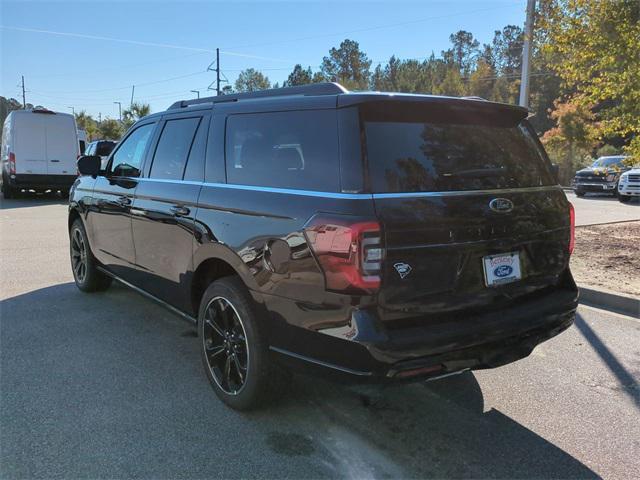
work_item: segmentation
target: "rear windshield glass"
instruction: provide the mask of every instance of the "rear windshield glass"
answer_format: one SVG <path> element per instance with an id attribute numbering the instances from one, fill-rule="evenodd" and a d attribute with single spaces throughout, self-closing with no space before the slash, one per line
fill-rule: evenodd
<path id="1" fill-rule="evenodd" d="M 100 142 L 97 144 L 96 155 L 103 156 L 108 156 L 113 150 L 116 144 L 115 142 Z"/>
<path id="2" fill-rule="evenodd" d="M 530 187 L 555 184 L 548 163 L 533 133 L 524 120 L 464 111 L 427 111 L 429 106 L 421 107 L 422 113 L 413 106 L 405 115 L 395 107 L 390 115 L 389 106 L 384 110 L 363 110 L 362 114 L 371 187 L 374 192 L 410 192 L 476 190 Z"/>

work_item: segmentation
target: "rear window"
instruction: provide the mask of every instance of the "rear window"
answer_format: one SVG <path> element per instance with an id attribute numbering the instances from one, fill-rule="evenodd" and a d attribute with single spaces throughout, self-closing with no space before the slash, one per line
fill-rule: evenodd
<path id="1" fill-rule="evenodd" d="M 186 163 L 196 131 L 201 119 L 198 117 L 172 120 L 168 120 L 164 127 L 157 145 L 150 173 L 150 178 L 163 179 L 182 179 Z"/>
<path id="2" fill-rule="evenodd" d="M 116 144 L 116 142 L 99 142 L 98 144 L 97 142 L 96 153 L 94 154 L 101 156 L 109 156 L 110 154 L 113 150 Z"/>
<path id="3" fill-rule="evenodd" d="M 234 115 L 227 118 L 226 133 L 226 166 L 228 182 L 237 184 L 333 192 L 339 190 L 339 160 L 336 110 L 320 110 L 318 111 L 297 111 Z"/>
<path id="4" fill-rule="evenodd" d="M 384 111 L 377 109 L 363 110 L 362 115 L 366 146 L 366 152 L 372 190 L 377 193 L 479 190 L 529 187 L 555 184 L 547 162 L 534 134 L 525 121 L 517 117 L 512 119 L 460 109 L 456 111 L 439 108 L 439 112 L 429 111 L 429 106 L 415 107 L 394 106 L 388 105 Z"/>

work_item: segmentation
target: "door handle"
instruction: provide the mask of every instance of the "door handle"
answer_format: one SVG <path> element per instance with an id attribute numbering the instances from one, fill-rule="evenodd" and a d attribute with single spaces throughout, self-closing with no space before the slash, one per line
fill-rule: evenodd
<path id="1" fill-rule="evenodd" d="M 185 216 L 189 215 L 190 211 L 190 209 L 186 207 L 182 206 L 174 206 L 169 210 L 176 216 Z"/>
<path id="2" fill-rule="evenodd" d="M 124 196 L 120 196 L 117 200 L 117 203 L 123 206 L 126 206 L 131 204 L 131 199 L 128 197 Z"/>
<path id="3" fill-rule="evenodd" d="M 49 161 L 52 161 L 50 162 L 58 163 L 61 161 L 57 159 L 53 159 Z"/>

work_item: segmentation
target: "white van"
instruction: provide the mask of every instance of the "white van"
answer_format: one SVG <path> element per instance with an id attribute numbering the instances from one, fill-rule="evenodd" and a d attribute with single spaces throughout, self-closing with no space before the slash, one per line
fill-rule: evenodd
<path id="1" fill-rule="evenodd" d="M 2 166 L 2 191 L 5 198 L 15 196 L 21 189 L 48 190 L 61 190 L 63 194 L 68 192 L 77 175 L 76 161 L 79 155 L 79 141 L 74 117 L 69 114 L 35 109 L 33 110 L 16 110 L 11 112 L 5 120 L 2 133 L 2 149 L 0 153 L 0 159 Z"/>

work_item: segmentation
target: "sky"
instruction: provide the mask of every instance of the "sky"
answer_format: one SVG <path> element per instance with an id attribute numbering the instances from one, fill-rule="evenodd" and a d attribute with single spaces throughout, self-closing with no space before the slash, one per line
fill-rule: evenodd
<path id="1" fill-rule="evenodd" d="M 24 75 L 27 102 L 59 111 L 85 111 L 95 116 L 118 118 L 118 101 L 124 109 L 129 105 L 134 84 L 134 100 L 150 103 L 153 112 L 163 110 L 176 100 L 196 97 L 190 90 L 198 90 L 201 96 L 214 95 L 206 89 L 215 79 L 215 73 L 206 69 L 215 59 L 215 48 L 221 51 L 221 70 L 232 84 L 241 70 L 252 67 L 262 71 L 273 83 L 285 80 L 296 62 L 317 71 L 324 55 L 346 38 L 356 40 L 375 65 L 386 62 L 390 56 L 422 59 L 449 47 L 449 35 L 459 30 L 469 30 L 482 43 L 490 43 L 495 31 L 509 24 L 524 25 L 526 0 L 504 0 L 340 1 L 200 1 L 194 2 L 160 1 L 12 1 L 0 0 L 0 95 L 21 100 L 21 76 Z"/>

